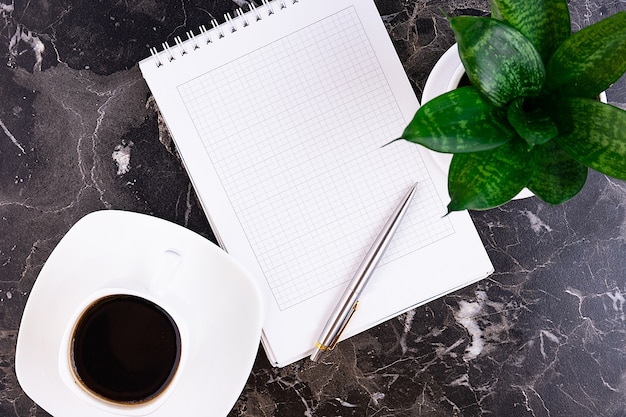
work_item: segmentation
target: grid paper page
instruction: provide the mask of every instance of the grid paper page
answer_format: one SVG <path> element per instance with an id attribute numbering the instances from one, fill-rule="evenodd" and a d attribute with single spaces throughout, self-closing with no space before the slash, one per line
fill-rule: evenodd
<path id="1" fill-rule="evenodd" d="M 415 147 L 382 146 L 399 136 L 406 124 L 354 9 L 348 8 L 178 86 L 178 90 L 259 263 L 278 306 L 283 310 L 348 281 L 405 190 L 417 180 L 420 184 L 414 201 L 382 261 L 389 262 L 454 233 L 449 221 L 442 217 L 445 211 Z M 399 191 L 399 183 L 407 186 Z"/>

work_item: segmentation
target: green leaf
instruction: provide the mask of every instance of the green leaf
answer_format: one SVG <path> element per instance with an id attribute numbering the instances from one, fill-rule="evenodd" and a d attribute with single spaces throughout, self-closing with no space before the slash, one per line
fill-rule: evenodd
<path id="1" fill-rule="evenodd" d="M 494 148 L 510 140 L 516 134 L 506 122 L 504 113 L 489 102 L 474 87 L 470 86 L 458 88 L 435 98 L 424 104 L 416 113 L 412 121 L 408 124 L 401 137 L 409 141 L 420 144 L 430 149 L 440 152 L 452 153 L 473 152 Z"/>
<path id="2" fill-rule="evenodd" d="M 572 97 L 582 97 L 593 98 L 606 89 L 626 71 L 626 12 L 622 11 L 597 23 L 587 27 L 568 38 L 555 53 L 547 65 L 547 76 L 546 87 L 552 91 L 557 91 L 561 94 Z"/>
<path id="3" fill-rule="evenodd" d="M 526 143 L 519 137 L 499 147 L 492 150 L 466 154 L 455 154 L 451 163 L 448 176 L 448 189 L 451 199 L 448 205 L 448 212 L 469 209 L 486 209 L 496 207 L 507 202 L 520 192 L 527 184 L 533 172 L 533 163 L 532 156 Z"/>
<path id="4" fill-rule="evenodd" d="M 531 146 L 548 142 L 558 134 L 558 130 L 556 126 L 549 116 L 545 113 L 541 107 L 531 105 L 530 109 L 525 109 L 525 100 L 522 98 L 517 98 L 508 106 L 507 117 L 509 122 L 523 139 Z"/>
<path id="5" fill-rule="evenodd" d="M 490 9 L 491 17 L 495 19 L 502 20 L 503 20 L 503 18 L 502 14 L 499 9 L 496 1 L 491 1 L 490 4 Z"/>
<path id="6" fill-rule="evenodd" d="M 507 24 L 498 20 L 486 17 L 464 16 L 451 18 L 450 23 L 455 33 L 460 56 L 468 76 L 472 83 L 493 103 L 497 106 L 503 106 L 515 98 L 529 96 L 536 96 L 541 92 L 545 76 L 545 71 L 540 55 L 529 40 L 518 31 Z"/>
<path id="7" fill-rule="evenodd" d="M 576 98 L 569 98 L 560 101 L 560 116 L 557 121 L 560 133 L 554 140 L 572 157 L 591 168 L 609 176 L 626 180 L 626 111 L 610 105 L 592 99 Z"/>
<path id="8" fill-rule="evenodd" d="M 551 141 L 545 144 L 537 146 L 533 148 L 533 156 L 535 160 L 535 170 L 527 186 L 535 195 L 544 201 L 553 204 L 560 204 L 568 200 L 577 194 L 581 190 L 585 183 L 587 176 L 588 168 L 568 155 L 566 152 L 561 149 L 555 141 Z"/>
<path id="9" fill-rule="evenodd" d="M 492 9 L 497 10 L 496 17 L 508 23 L 529 39 L 541 56 L 545 64 L 564 40 L 568 38 L 571 32 L 569 8 L 566 0 L 535 0 L 531 1 L 509 0 L 492 0 Z"/>

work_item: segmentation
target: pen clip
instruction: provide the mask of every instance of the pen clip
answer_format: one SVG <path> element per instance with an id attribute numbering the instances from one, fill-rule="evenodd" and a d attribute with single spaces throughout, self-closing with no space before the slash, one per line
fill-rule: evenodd
<path id="1" fill-rule="evenodd" d="M 342 324 L 342 325 L 338 330 L 335 336 L 331 342 L 329 344 L 326 350 L 329 351 L 333 350 L 339 341 L 340 338 L 347 326 L 350 320 L 354 314 L 359 305 L 359 301 L 357 299 L 351 308 L 350 314 L 348 315 Z"/>

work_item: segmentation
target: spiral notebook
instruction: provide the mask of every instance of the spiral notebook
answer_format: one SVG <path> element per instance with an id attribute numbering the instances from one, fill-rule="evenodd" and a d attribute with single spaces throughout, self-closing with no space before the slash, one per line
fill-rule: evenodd
<path id="1" fill-rule="evenodd" d="M 261 343 L 274 366 L 284 366 L 308 355 L 337 300 L 377 234 L 404 192 L 418 180 L 417 196 L 361 299 L 360 307 L 343 335 L 345 339 L 410 309 L 485 277 L 494 270 L 467 212 L 446 215 L 446 175 L 438 169 L 427 151 L 407 142 L 385 145 L 399 136 L 419 105 L 377 10 L 372 0 L 274 0 L 250 5 L 226 16 L 221 24 L 214 21 L 183 38 L 152 51 L 152 55 L 139 65 L 170 131 L 219 243 L 251 272 L 261 290 L 266 308 Z"/>

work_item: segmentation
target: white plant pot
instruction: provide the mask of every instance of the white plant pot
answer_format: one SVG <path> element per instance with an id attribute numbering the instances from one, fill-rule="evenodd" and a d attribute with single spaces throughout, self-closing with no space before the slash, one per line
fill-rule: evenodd
<path id="1" fill-rule="evenodd" d="M 432 99 L 457 87 L 465 72 L 458 51 L 457 44 L 453 44 L 441 57 L 433 68 L 426 82 L 422 97 L 422 105 Z M 451 154 L 441 153 L 431 151 L 430 154 L 437 166 L 447 175 L 452 156 Z M 529 190 L 525 188 L 513 199 L 527 198 L 534 194 Z M 599 96 L 599 100 L 605 104 L 607 101 L 606 95 L 603 91 Z"/>

